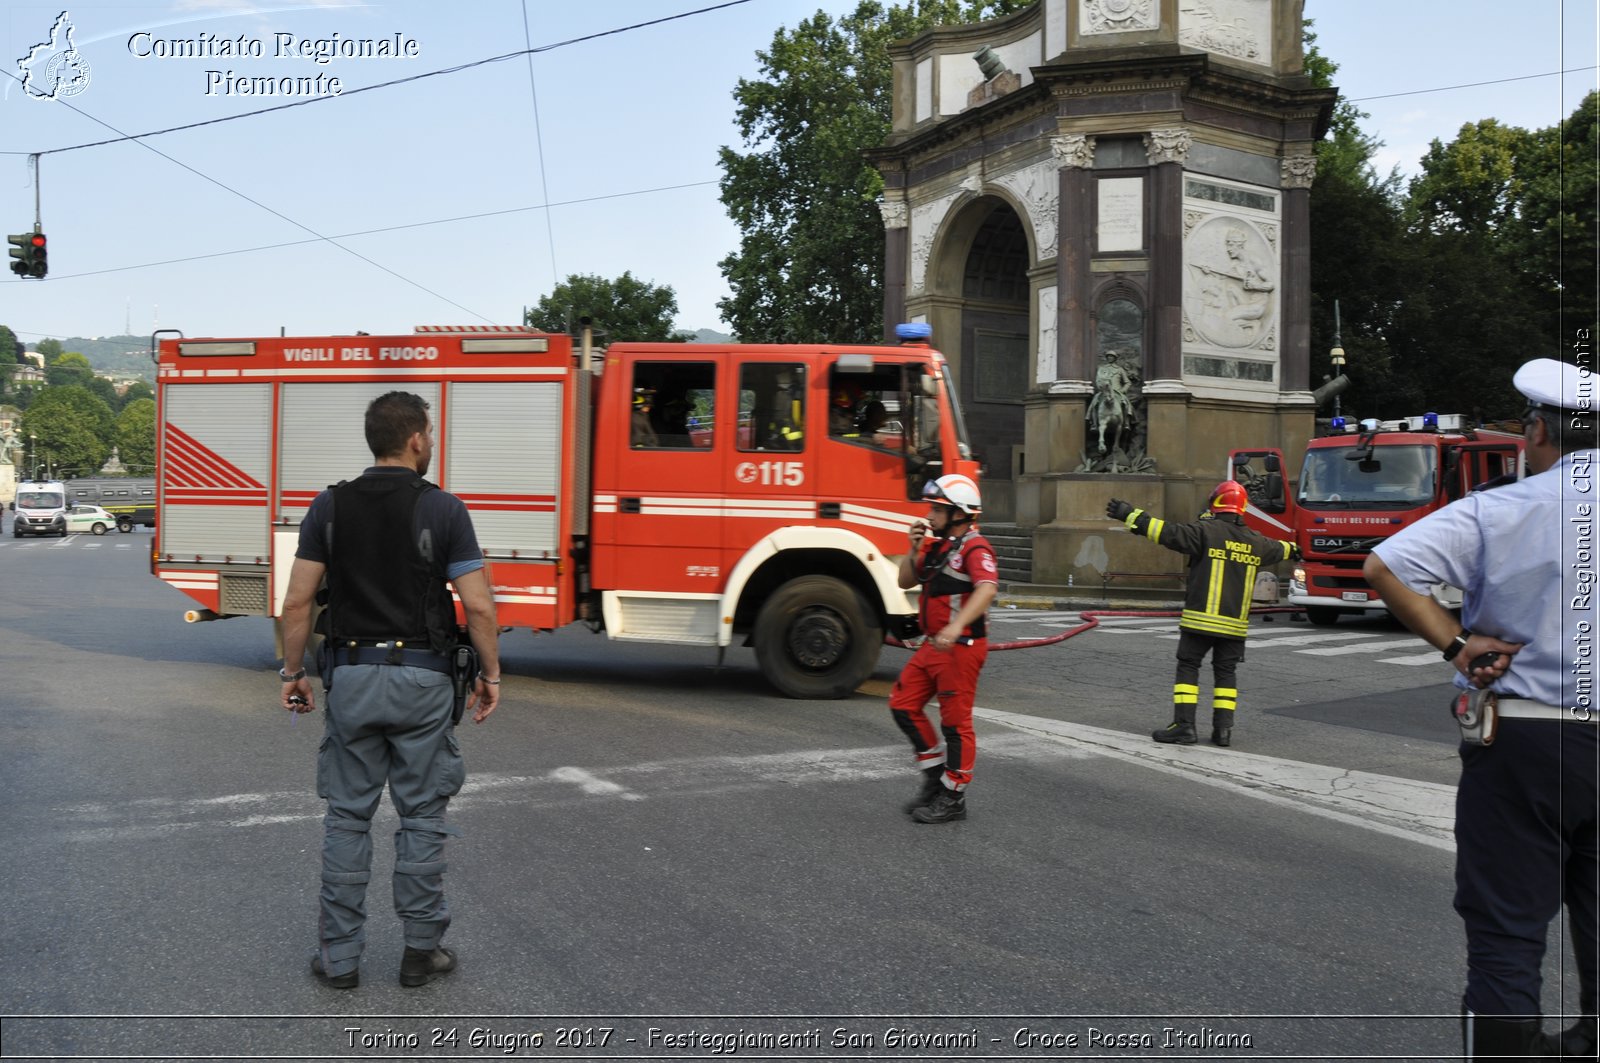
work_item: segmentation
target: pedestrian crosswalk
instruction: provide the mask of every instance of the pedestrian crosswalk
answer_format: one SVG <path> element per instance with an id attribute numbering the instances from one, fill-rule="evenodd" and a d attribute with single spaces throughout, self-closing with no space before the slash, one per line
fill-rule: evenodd
<path id="1" fill-rule="evenodd" d="M 1439 653 L 1422 639 L 1397 633 L 1392 627 L 1379 630 L 1342 630 L 1334 628 L 1308 630 L 1304 625 L 1284 623 L 1279 627 L 1256 621 L 1246 642 L 1246 650 L 1283 651 L 1323 657 L 1364 655 L 1380 663 L 1411 667 L 1439 663 Z M 1177 616 L 1099 617 L 1098 626 L 1078 637 L 1147 638 L 1176 641 L 1180 638 Z M 990 613 L 990 625 L 1028 625 L 1032 627 L 1062 629 L 1079 626 L 1084 622 L 1076 612 L 1014 609 L 996 609 Z"/>

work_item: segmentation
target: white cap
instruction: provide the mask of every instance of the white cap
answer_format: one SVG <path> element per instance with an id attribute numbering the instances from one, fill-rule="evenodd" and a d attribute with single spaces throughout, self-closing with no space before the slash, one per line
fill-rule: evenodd
<path id="1" fill-rule="evenodd" d="M 1541 358 L 1528 361 L 1516 371 L 1513 380 L 1514 387 L 1532 403 L 1545 407 L 1575 411 L 1591 411 L 1600 406 L 1600 377 L 1592 372 L 1581 371 L 1577 366 L 1549 358 Z"/>

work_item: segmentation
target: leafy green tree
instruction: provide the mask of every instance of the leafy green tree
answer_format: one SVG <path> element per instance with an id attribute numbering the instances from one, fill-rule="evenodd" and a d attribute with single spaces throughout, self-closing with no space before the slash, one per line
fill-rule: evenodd
<path id="1" fill-rule="evenodd" d="M 17 352 L 23 349 L 12 330 L 8 326 L 0 325 L 0 365 L 15 364 L 18 360 Z"/>
<path id="2" fill-rule="evenodd" d="M 1406 285 L 1403 270 L 1406 249 L 1398 172 L 1380 175 L 1371 162 L 1383 143 L 1363 133 L 1359 122 L 1369 116 L 1341 98 L 1335 107 L 1328 138 L 1317 145 L 1317 172 L 1310 199 L 1312 257 L 1310 262 L 1312 382 L 1315 387 L 1334 372 L 1327 353 L 1334 346 L 1334 302 L 1338 302 L 1340 342 L 1346 353 L 1349 388 L 1341 397 L 1341 410 L 1360 415 L 1386 415 L 1392 406 L 1408 408 L 1422 402 L 1418 387 L 1394 358 L 1389 341 L 1393 315 Z M 1319 87 L 1331 87 L 1339 66 L 1321 53 L 1309 28 L 1304 34 L 1307 74 Z"/>
<path id="3" fill-rule="evenodd" d="M 56 469 L 74 470 L 73 475 L 93 475 L 109 457 L 115 438 L 115 422 L 110 408 L 86 388 L 76 385 L 44 388 L 24 411 L 20 430 L 23 437 L 36 436 L 37 462 L 47 460 Z"/>
<path id="4" fill-rule="evenodd" d="M 46 381 L 51 387 L 73 384 L 87 387 L 95 377 L 93 367 L 85 356 L 76 352 L 66 352 L 48 360 L 45 367 Z"/>
<path id="5" fill-rule="evenodd" d="M 154 401 L 154 392 L 150 385 L 141 379 L 132 383 L 120 397 L 119 409 L 124 410 L 129 406 L 142 399 Z"/>
<path id="6" fill-rule="evenodd" d="M 1594 328 L 1597 317 L 1597 240 L 1596 205 L 1600 192 L 1596 185 L 1600 151 L 1600 93 L 1590 92 L 1566 122 L 1550 129 L 1538 131 L 1526 155 L 1521 219 L 1524 224 L 1509 251 L 1530 270 L 1538 271 L 1545 285 L 1560 292 L 1561 316 L 1560 345 L 1569 348 L 1579 327 Z"/>
<path id="7" fill-rule="evenodd" d="M 613 281 L 594 275 L 571 275 L 525 314 L 525 324 L 543 331 L 557 333 L 577 332 L 581 317 L 590 317 L 597 332 L 603 332 L 604 342 L 649 341 L 676 341 L 674 320 L 678 307 L 674 290 L 634 278 L 629 271 Z"/>
<path id="8" fill-rule="evenodd" d="M 721 148 L 721 199 L 742 234 L 739 249 L 718 263 L 733 295 L 718 302 L 724 318 L 744 342 L 881 341 L 884 232 L 876 204 L 882 190 L 882 177 L 861 152 L 882 143 L 891 129 L 891 65 L 887 45 L 935 26 L 972 22 L 1021 9 L 1023 0 L 913 0 L 902 7 L 861 0 L 853 12 L 836 19 L 821 11 L 792 30 L 779 29 L 769 49 L 757 53 L 762 77 L 741 81 L 735 89 L 736 121 L 747 152 Z"/>
<path id="9" fill-rule="evenodd" d="M 47 338 L 36 344 L 35 349 L 43 358 L 46 366 L 64 352 L 64 347 L 58 339 Z"/>
<path id="10" fill-rule="evenodd" d="M 154 467 L 155 445 L 155 425 L 156 405 L 152 398 L 137 398 L 127 404 L 116 419 L 116 444 L 120 459 L 130 472 L 139 475 L 151 475 Z"/>

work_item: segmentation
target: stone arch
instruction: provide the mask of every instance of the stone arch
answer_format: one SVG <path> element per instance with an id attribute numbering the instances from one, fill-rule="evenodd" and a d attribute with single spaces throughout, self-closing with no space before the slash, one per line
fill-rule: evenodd
<path id="1" fill-rule="evenodd" d="M 986 511 L 991 522 L 1012 520 L 1014 513 L 1013 479 L 1024 438 L 1024 405 L 1032 379 L 1037 324 L 1034 320 L 1037 238 L 1025 207 L 1001 189 L 957 201 L 947 215 L 929 257 L 927 294 L 937 319 L 935 340 L 954 366 L 957 388 L 972 439 L 984 441 L 979 456 L 984 462 Z"/>

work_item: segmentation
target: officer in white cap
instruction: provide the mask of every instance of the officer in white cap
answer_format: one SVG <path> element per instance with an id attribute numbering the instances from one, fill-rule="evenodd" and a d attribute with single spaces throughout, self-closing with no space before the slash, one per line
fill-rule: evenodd
<path id="1" fill-rule="evenodd" d="M 1593 682 L 1600 626 L 1597 542 L 1600 502 L 1595 487 L 1600 376 L 1584 368 L 1547 358 L 1530 361 L 1516 372 L 1513 384 L 1529 402 L 1523 417 L 1527 477 L 1517 483 L 1470 495 L 1403 530 L 1375 548 L 1364 567 L 1366 576 L 1401 622 L 1441 650 L 1456 671 L 1457 700 L 1452 703 L 1463 736 L 1455 828 L 1457 852 L 1455 908 L 1465 924 L 1469 974 L 1463 1000 L 1463 1033 L 1467 1059 L 1539 1057 L 1595 1058 L 1600 857 L 1596 768 L 1600 758 L 1600 695 Z M 1541 969 L 1548 927 L 1565 903 L 1580 976 L 1580 1017 L 1560 1035 L 1541 1035 Z M 1463 588 L 1460 621 L 1422 592 L 1439 581 Z"/>

